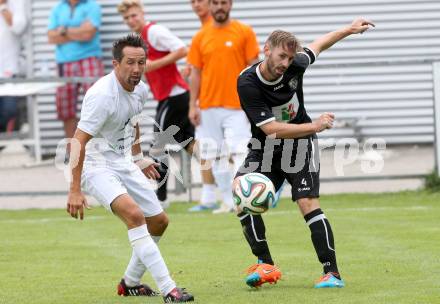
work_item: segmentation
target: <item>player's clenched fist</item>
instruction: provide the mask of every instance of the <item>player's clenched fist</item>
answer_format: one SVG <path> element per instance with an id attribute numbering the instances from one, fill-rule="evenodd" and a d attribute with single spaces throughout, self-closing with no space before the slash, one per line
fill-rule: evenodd
<path id="1" fill-rule="evenodd" d="M 321 114 L 320 117 L 313 122 L 315 125 L 315 129 L 317 133 L 318 133 L 326 129 L 329 129 L 333 127 L 334 120 L 335 116 L 334 113 L 323 113 L 325 114 Z"/>

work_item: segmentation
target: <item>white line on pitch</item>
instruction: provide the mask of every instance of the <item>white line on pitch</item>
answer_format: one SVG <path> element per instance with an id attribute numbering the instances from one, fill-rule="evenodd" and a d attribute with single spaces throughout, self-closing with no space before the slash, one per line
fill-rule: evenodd
<path id="1" fill-rule="evenodd" d="M 380 207 L 364 207 L 358 208 L 354 207 L 350 208 L 329 208 L 323 207 L 324 211 L 338 212 L 341 211 L 366 212 L 371 212 L 390 211 L 397 210 L 402 211 L 400 210 L 409 211 L 424 211 L 434 209 L 429 206 L 419 206 L 403 207 L 395 206 L 397 207 L 385 206 Z M 289 210 L 283 210 L 269 209 L 264 215 L 266 216 L 275 215 L 292 214 L 298 211 L 297 207 L 293 207 Z M 199 213 L 170 213 L 169 216 L 196 217 L 208 217 L 213 216 L 212 213 L 206 212 Z M 236 215 L 231 213 L 230 215 Z M 222 216 L 220 215 L 214 215 L 217 216 Z"/>
<path id="2" fill-rule="evenodd" d="M 401 207 L 396 207 L 386 206 L 384 207 L 377 207 L 347 208 L 323 208 L 325 212 L 326 211 L 336 212 L 341 211 L 367 212 L 373 212 L 388 211 L 397 210 L 402 211 L 400 210 L 411 211 L 424 211 L 432 209 L 432 207 L 423 206 Z M 267 215 L 288 214 L 294 212 L 294 210 L 282 210 L 278 211 L 272 209 L 267 212 Z"/>
<path id="3" fill-rule="evenodd" d="M 70 221 L 75 220 L 69 216 L 64 217 L 45 218 L 33 219 L 11 219 L 1 220 L 0 218 L 0 224 L 5 223 L 36 223 L 57 222 Z M 85 216 L 84 220 L 101 220 L 103 219 L 107 217 L 105 216 Z"/>
<path id="4" fill-rule="evenodd" d="M 342 211 L 365 212 L 371 212 L 390 211 L 394 210 L 405 211 L 422 211 L 431 210 L 433 207 L 422 206 L 402 207 L 398 207 L 384 206 L 382 207 L 344 208 L 324 208 L 324 211 L 338 212 Z M 73 219 L 68 216 L 64 217 L 47 218 L 31 219 L 12 219 L 0 220 L 0 224 L 5 223 L 36 223 L 57 222 L 72 221 Z M 288 214 L 292 214 L 298 211 L 294 209 L 290 210 L 278 210 L 270 209 L 264 216 L 271 216 Z M 193 213 L 170 213 L 170 216 L 204 217 L 213 216 L 211 213 L 201 213 L 197 214 Z M 87 216 L 87 214 L 83 220 L 101 220 L 107 218 L 107 216 Z M 231 213 L 231 215 L 236 215 Z"/>

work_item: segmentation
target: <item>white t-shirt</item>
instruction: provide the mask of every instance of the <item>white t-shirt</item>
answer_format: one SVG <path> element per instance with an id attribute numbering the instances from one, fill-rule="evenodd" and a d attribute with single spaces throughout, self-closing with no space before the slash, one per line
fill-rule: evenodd
<path id="1" fill-rule="evenodd" d="M 186 47 L 183 41 L 173 34 L 171 32 L 168 28 L 158 24 L 153 24 L 148 31 L 148 41 L 156 50 L 166 52 L 172 52 L 177 50 L 183 47 Z M 176 96 L 185 93 L 186 91 L 185 89 L 177 85 L 173 87 L 170 93 L 170 96 Z"/>
<path id="2" fill-rule="evenodd" d="M 87 91 L 83 101 L 80 120 L 78 124 L 78 128 L 94 137 L 86 146 L 86 153 L 85 166 L 92 165 L 98 166 L 105 165 L 110 165 L 118 161 L 131 159 L 131 148 L 135 140 L 135 135 L 136 131 L 135 126 L 138 120 L 136 116 L 140 114 L 147 99 L 148 91 L 148 86 L 142 81 L 136 86 L 133 92 L 128 92 L 122 87 L 113 71 L 100 79 Z"/>
<path id="3" fill-rule="evenodd" d="M 8 25 L 2 15 L 0 13 L 0 38 L 2 47 L 0 53 L 0 78 L 9 78 L 13 75 L 19 73 L 19 59 L 21 44 L 21 37 L 26 27 L 27 22 L 25 13 L 26 9 L 25 0 L 15 0 L 13 1 L 7 1 L 6 5 L 11 12 L 13 17 L 11 26 Z"/>

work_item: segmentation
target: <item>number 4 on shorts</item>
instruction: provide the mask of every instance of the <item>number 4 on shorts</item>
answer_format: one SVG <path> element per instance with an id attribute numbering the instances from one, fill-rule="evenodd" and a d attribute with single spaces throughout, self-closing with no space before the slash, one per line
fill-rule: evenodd
<path id="1" fill-rule="evenodd" d="M 304 177 L 301 182 L 302 185 L 307 186 L 307 183 Z"/>

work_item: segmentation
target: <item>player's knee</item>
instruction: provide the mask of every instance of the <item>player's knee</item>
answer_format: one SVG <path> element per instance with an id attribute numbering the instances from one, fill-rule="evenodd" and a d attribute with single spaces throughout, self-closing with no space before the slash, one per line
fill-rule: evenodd
<path id="1" fill-rule="evenodd" d="M 302 198 L 298 200 L 298 205 L 303 215 L 305 215 L 319 208 L 320 208 L 319 201 L 317 198 Z"/>
<path id="2" fill-rule="evenodd" d="M 145 219 L 143 214 L 141 210 L 137 208 L 132 208 L 129 210 L 127 210 L 125 217 L 126 224 L 130 227 L 137 227 L 145 224 Z"/>
<path id="3" fill-rule="evenodd" d="M 168 225 L 169 221 L 169 219 L 166 213 L 162 212 L 161 214 L 154 216 L 154 217 L 147 220 L 147 223 L 149 227 L 149 230 L 152 235 L 162 235 L 166 229 Z"/>
<path id="4" fill-rule="evenodd" d="M 159 229 L 163 231 L 165 231 L 169 223 L 169 219 L 166 213 L 163 213 L 158 219 L 157 224 L 156 224 Z"/>

